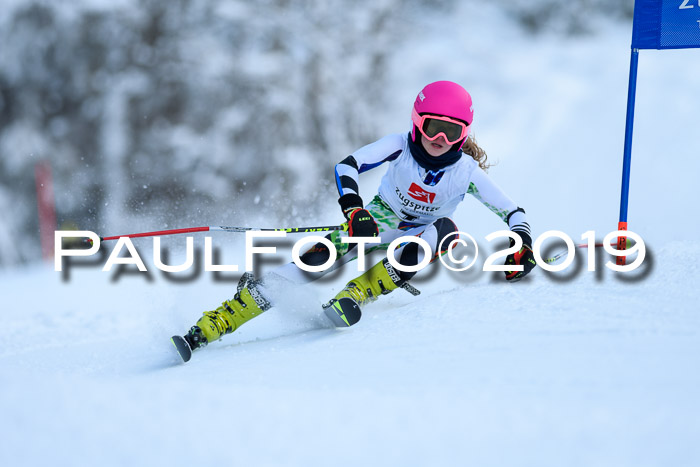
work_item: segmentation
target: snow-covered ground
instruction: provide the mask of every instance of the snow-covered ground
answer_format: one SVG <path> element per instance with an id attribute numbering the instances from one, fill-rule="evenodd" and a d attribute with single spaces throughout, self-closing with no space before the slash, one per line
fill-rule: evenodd
<path id="1" fill-rule="evenodd" d="M 647 241 L 649 253 L 641 270 L 625 276 L 605 269 L 602 254 L 594 273 L 581 262 L 561 274 L 536 271 L 518 285 L 482 272 L 450 273 L 436 265 L 414 282 L 424 293 L 415 298 L 399 290 L 366 309 L 362 321 L 347 331 L 328 328 L 317 307 L 355 275 L 353 263 L 329 279 L 289 294 L 290 304 L 275 308 L 196 355 L 188 365 L 179 364 L 168 336 L 185 331 L 201 314 L 232 295 L 235 276 L 219 282 L 210 273 L 182 283 L 169 282 L 158 272 L 113 276 L 96 266 L 72 269 L 68 281 L 45 265 L 0 272 L 2 345 L 0 351 L 0 465 L 270 465 L 693 466 L 700 464 L 700 319 L 698 315 L 699 226 L 691 191 L 699 170 L 700 137 L 692 131 L 700 102 L 700 51 L 641 52 L 629 225 Z M 470 1 L 455 18 L 425 18 L 426 38 L 410 38 L 396 58 L 396 105 L 385 123 L 386 131 L 405 131 L 416 91 L 428 81 L 447 78 L 463 83 L 475 95 L 477 138 L 499 164 L 489 172 L 527 211 L 536 235 L 551 229 L 565 231 L 577 241 L 583 232 L 594 229 L 600 238 L 616 227 L 631 27 L 604 25 L 600 37 L 567 40 L 525 37 L 493 9 L 473 7 Z M 457 224 L 488 247 L 482 236 L 502 227 L 498 219 L 476 202 L 466 201 L 456 217 Z M 223 234 L 214 240 L 224 251 L 224 262 L 243 264 L 242 240 Z M 376 188 L 376 174 L 362 179 L 365 198 Z M 454 47 L 444 47 L 444 31 L 454 32 Z"/>
<path id="2" fill-rule="evenodd" d="M 2 275 L 3 286 L 12 291 L 2 314 L 4 342 L 0 356 L 2 375 L 3 465 L 160 465 L 165 462 L 234 465 L 612 465 L 694 465 L 698 462 L 700 321 L 695 304 L 700 296 L 693 282 L 700 268 L 687 259 L 700 257 L 698 243 L 678 242 L 654 252 L 653 267 L 646 277 L 627 284 L 610 271 L 599 274 L 583 271 L 560 283 L 537 271 L 530 280 L 514 285 L 431 270 L 436 277 L 417 284 L 424 292 L 417 299 L 399 290 L 366 310 L 362 321 L 349 330 L 328 329 L 314 304 L 334 293 L 346 277 L 308 289 L 309 298 L 294 296 L 294 306 L 273 308 L 234 334 L 196 354 L 188 365 L 180 365 L 167 339 L 171 333 L 185 331 L 202 309 L 229 295 L 234 283 L 213 283 L 207 276 L 185 285 L 170 285 L 154 272 L 153 284 L 138 276 L 122 276 L 114 283 L 98 269 L 73 270 L 67 283 L 52 271 L 33 269 Z"/>

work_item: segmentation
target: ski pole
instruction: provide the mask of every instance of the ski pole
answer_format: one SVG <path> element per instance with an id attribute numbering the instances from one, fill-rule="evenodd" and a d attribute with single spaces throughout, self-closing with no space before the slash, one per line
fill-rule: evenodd
<path id="1" fill-rule="evenodd" d="M 564 256 L 567 255 L 569 250 L 567 249 L 557 254 L 552 257 L 544 259 L 544 262 L 548 263 L 552 263 Z M 589 244 L 579 244 L 575 247 L 582 248 L 588 248 Z M 602 247 L 605 245 L 602 243 L 597 243 L 593 246 L 597 248 Z M 626 248 L 630 247 L 631 240 L 628 237 L 627 241 Z M 609 244 L 614 247 L 618 246 L 617 242 L 616 242 Z"/>
<path id="2" fill-rule="evenodd" d="M 141 237 L 163 236 L 190 233 L 216 231 L 235 233 L 239 233 L 249 231 L 283 231 L 289 233 L 306 233 L 339 230 L 346 231 L 348 227 L 346 223 L 340 225 L 307 227 L 275 228 L 240 227 L 226 226 L 207 226 L 165 230 L 158 231 L 137 233 L 113 236 L 100 237 L 101 241 L 117 240 L 122 237 L 136 238 Z"/>

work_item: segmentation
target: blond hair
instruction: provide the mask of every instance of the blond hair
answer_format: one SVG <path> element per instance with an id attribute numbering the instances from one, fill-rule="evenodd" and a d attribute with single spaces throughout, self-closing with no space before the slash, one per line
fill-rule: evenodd
<path id="1" fill-rule="evenodd" d="M 486 171 L 491 165 L 487 163 L 487 155 L 484 149 L 479 146 L 476 141 L 472 134 L 470 135 L 465 142 L 461 150 L 466 154 L 472 157 L 478 164 L 480 168 Z"/>

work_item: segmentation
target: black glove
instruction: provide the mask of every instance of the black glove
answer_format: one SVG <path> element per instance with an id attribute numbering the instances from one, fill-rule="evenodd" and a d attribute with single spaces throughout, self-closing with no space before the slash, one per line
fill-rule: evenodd
<path id="1" fill-rule="evenodd" d="M 519 233 L 522 238 L 523 236 L 523 245 L 519 251 L 510 255 L 506 258 L 505 265 L 523 265 L 523 271 L 506 271 L 506 280 L 515 282 L 521 279 L 531 271 L 536 266 L 536 262 L 530 245 L 531 239 L 529 235 Z M 510 247 L 514 246 L 515 242 L 512 238 L 510 241 Z"/>
<path id="2" fill-rule="evenodd" d="M 342 196 L 338 201 L 348 222 L 348 232 L 351 237 L 376 237 L 379 233 L 377 224 L 370 213 L 362 207 L 363 205 L 361 197 L 358 195 L 350 193 Z"/>

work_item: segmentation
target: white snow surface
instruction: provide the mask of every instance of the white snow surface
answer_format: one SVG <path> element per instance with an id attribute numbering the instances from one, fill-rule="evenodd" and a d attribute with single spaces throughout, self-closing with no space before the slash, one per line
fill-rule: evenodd
<path id="1" fill-rule="evenodd" d="M 110 466 L 133 465 L 253 465 L 700 466 L 700 318 L 698 214 L 690 191 L 698 174 L 699 135 L 691 131 L 697 115 L 700 80 L 699 50 L 641 52 L 629 225 L 647 241 L 649 255 L 640 271 L 623 275 L 606 269 L 601 254 L 595 272 L 586 271 L 584 251 L 577 252 L 580 267 L 549 274 L 539 269 L 518 284 L 506 284 L 499 273 L 449 273 L 438 264 L 414 282 L 424 292 L 415 298 L 400 290 L 365 308 L 363 319 L 349 330 L 330 329 L 318 307 L 356 274 L 354 262 L 330 278 L 297 290 L 280 292 L 287 301 L 195 355 L 189 364 L 180 364 L 168 337 L 186 331 L 201 314 L 234 294 L 235 276 L 218 283 L 210 272 L 184 283 L 171 283 L 159 271 L 115 277 L 96 266 L 72 269 L 68 281 L 47 265 L 0 271 L 0 330 L 0 465 Z M 415 91 L 430 80 L 449 78 L 466 84 L 478 103 L 475 130 L 479 141 L 499 163 L 490 172 L 527 211 L 536 236 L 548 229 L 563 230 L 578 241 L 583 232 L 594 229 L 600 238 L 616 228 L 631 28 L 605 24 L 599 37 L 568 39 L 523 36 L 495 10 L 468 3 L 455 18 L 425 19 L 426 39 L 408 39 L 396 60 L 396 106 L 385 130 L 404 131 Z M 460 228 L 479 238 L 503 225 L 478 203 L 465 202 L 455 219 Z M 217 236 L 214 242 L 225 247 L 224 262 L 243 265 L 242 239 Z M 455 62 L 438 42 L 442 31 L 452 29 L 458 36 Z M 376 174 L 362 179 L 365 198 L 376 188 Z M 512 41 L 507 47 L 495 38 L 500 34 Z"/>

